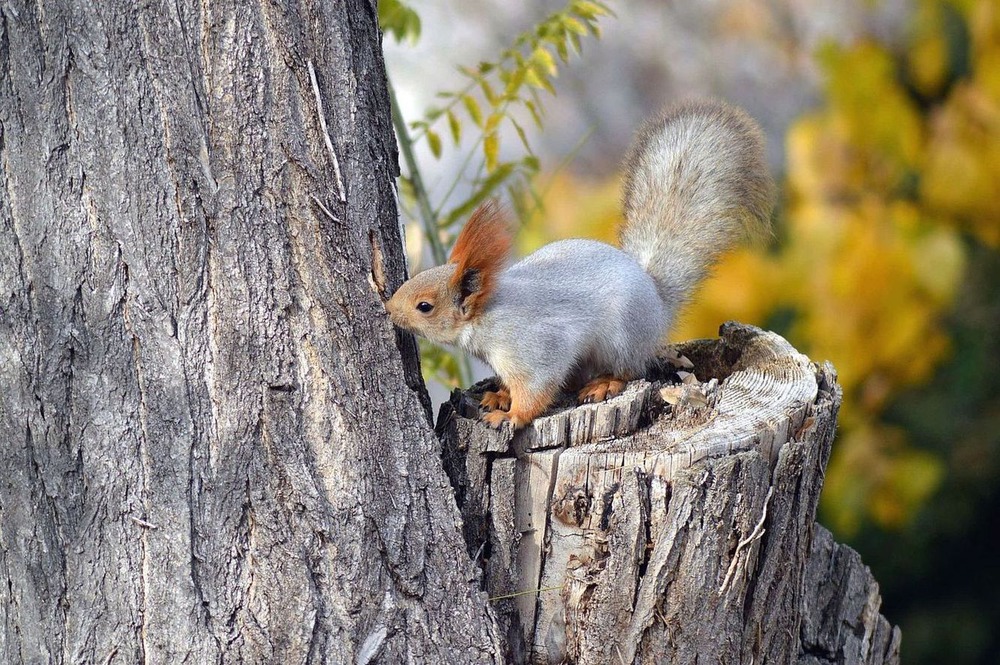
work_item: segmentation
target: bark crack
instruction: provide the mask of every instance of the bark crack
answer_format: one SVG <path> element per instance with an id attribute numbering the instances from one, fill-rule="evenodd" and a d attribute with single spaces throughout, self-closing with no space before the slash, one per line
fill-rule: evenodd
<path id="1" fill-rule="evenodd" d="M 644 538 L 642 555 L 638 564 L 633 592 L 631 600 L 631 606 L 634 612 L 638 600 L 641 584 L 647 572 L 653 547 L 652 538 L 652 490 L 653 476 L 636 469 L 637 481 L 642 483 L 639 494 L 640 508 L 643 512 L 641 516 L 641 526 Z M 670 494 L 668 485 L 664 513 L 669 507 Z"/>
<path id="2" fill-rule="evenodd" d="M 552 514 L 551 507 L 555 492 L 559 466 L 559 459 L 564 449 L 559 449 L 552 453 L 551 468 L 548 488 L 546 492 L 544 528 L 545 540 L 551 536 L 551 524 Z M 538 576 L 530 582 L 532 588 L 539 588 L 547 559 L 547 544 L 544 540 L 539 555 Z M 532 627 L 532 635 L 540 629 L 538 622 L 541 616 L 542 593 L 536 594 L 534 615 L 536 624 Z"/>
<path id="3" fill-rule="evenodd" d="M 8 607 L 14 610 L 13 614 L 20 616 L 20 604 L 14 590 L 14 581 L 10 574 L 7 548 L 0 548 L 0 564 L 2 564 L 7 583 L 7 598 Z M 17 646 L 17 652 L 19 657 L 18 662 L 27 662 L 24 653 L 24 646 L 20 627 L 21 621 L 14 621 L 13 624 L 14 633 L 17 639 L 14 640 Z M 0 523 L 0 543 L 7 543 L 8 541 L 2 527 L 2 523 Z"/>
<path id="4" fill-rule="evenodd" d="M 148 447 L 148 408 L 146 400 L 145 377 L 141 355 L 141 343 L 133 325 L 130 301 L 130 271 L 128 263 L 121 257 L 121 248 L 119 247 L 119 260 L 123 276 L 122 295 L 119 303 L 125 328 L 131 339 L 132 362 L 137 389 L 140 432 L 138 438 L 138 454 L 142 471 L 142 483 L 141 492 L 144 515 L 142 519 L 152 521 L 149 484 L 151 469 L 150 453 Z M 149 549 L 150 529 L 143 529 L 140 536 L 142 568 L 142 584 L 140 588 L 139 611 L 140 621 L 137 631 L 140 649 L 144 662 L 154 662 L 147 638 L 147 628 L 146 605 L 152 571 Z"/>

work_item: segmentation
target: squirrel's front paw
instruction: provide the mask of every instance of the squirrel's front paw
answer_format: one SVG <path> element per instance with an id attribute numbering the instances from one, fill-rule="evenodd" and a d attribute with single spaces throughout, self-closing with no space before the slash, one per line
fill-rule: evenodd
<path id="1" fill-rule="evenodd" d="M 515 429 L 520 429 L 531 423 L 534 419 L 544 413 L 552 401 L 553 390 L 547 389 L 534 392 L 527 390 L 523 381 L 515 381 L 505 380 L 500 390 L 493 393 L 496 397 L 492 397 L 491 393 L 485 394 L 482 402 L 486 407 L 488 401 L 496 404 L 499 408 L 483 415 L 483 419 L 490 427 L 500 429 L 504 422 L 510 422 Z M 499 410 L 504 408 L 508 410 Z"/>
<path id="2" fill-rule="evenodd" d="M 482 419 L 491 427 L 495 429 L 500 429 L 504 423 L 510 419 L 510 416 L 508 412 L 499 410 L 495 410 L 484 415 Z"/>
<path id="3" fill-rule="evenodd" d="M 509 411 L 511 403 L 510 392 L 505 388 L 501 388 L 497 391 L 486 391 L 480 401 L 480 405 L 484 408 L 490 411 L 494 411 L 498 410 L 505 411 Z"/>

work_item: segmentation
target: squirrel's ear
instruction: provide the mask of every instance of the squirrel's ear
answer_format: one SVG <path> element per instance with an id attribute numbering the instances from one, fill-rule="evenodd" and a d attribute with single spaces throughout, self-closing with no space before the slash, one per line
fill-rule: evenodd
<path id="1" fill-rule="evenodd" d="M 456 267 L 450 283 L 458 305 L 466 319 L 475 316 L 491 297 L 498 275 L 508 260 L 512 242 L 511 227 L 504 210 L 495 200 L 489 200 L 478 207 L 457 238 L 450 260 Z"/>
<path id="2" fill-rule="evenodd" d="M 465 317 L 471 316 L 470 305 L 475 303 L 477 300 L 476 296 L 482 291 L 482 280 L 480 272 L 475 269 L 469 269 L 462 275 L 458 282 L 458 291 L 456 295 L 456 306 Z"/>

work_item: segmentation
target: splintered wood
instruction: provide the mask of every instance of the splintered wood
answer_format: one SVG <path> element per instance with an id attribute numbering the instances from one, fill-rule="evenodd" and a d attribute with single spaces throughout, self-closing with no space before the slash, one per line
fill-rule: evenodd
<path id="1" fill-rule="evenodd" d="M 508 660 L 523 663 L 642 663 L 677 662 L 816 663 L 816 650 L 806 651 L 802 635 L 808 625 L 836 622 L 816 616 L 818 589 L 804 586 L 818 497 L 834 431 L 840 392 L 832 366 L 814 364 L 780 337 L 745 325 L 725 324 L 719 340 L 700 340 L 671 349 L 645 379 L 631 382 L 623 394 L 606 402 L 575 407 L 568 403 L 519 432 L 491 430 L 479 422 L 477 400 L 486 384 L 453 395 L 438 417 L 446 464 L 463 513 L 468 551 L 484 570 L 484 584 L 505 634 Z M 870 643 L 865 663 L 897 663 L 899 635 L 878 613 L 877 585 L 867 576 L 864 616 L 840 617 L 841 621 L 893 639 Z M 826 645 L 837 641 L 826 632 Z"/>

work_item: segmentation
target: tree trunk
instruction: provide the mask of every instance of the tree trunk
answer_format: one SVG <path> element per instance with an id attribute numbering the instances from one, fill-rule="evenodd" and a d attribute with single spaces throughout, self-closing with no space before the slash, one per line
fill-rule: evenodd
<path id="1" fill-rule="evenodd" d="M 841 397 L 831 365 L 815 365 L 775 334 L 727 323 L 719 340 L 692 342 L 612 401 L 563 411 L 537 420 L 522 433 L 494 432 L 477 421 L 477 393 L 456 392 L 439 416 L 447 467 L 458 494 L 469 554 L 482 564 L 512 661 L 542 663 L 897 663 L 899 635 L 879 613 L 878 587 L 853 551 L 838 545 L 813 522 Z"/>
<path id="2" fill-rule="evenodd" d="M 128 0 L 5 2 L 0 9 L 0 582 L 0 663 L 417 662 L 499 661 L 499 632 L 461 538 L 460 517 L 444 473 L 411 338 L 396 337 L 381 302 L 402 280 L 405 264 L 392 191 L 397 162 L 374 2 L 132 2 Z"/>

